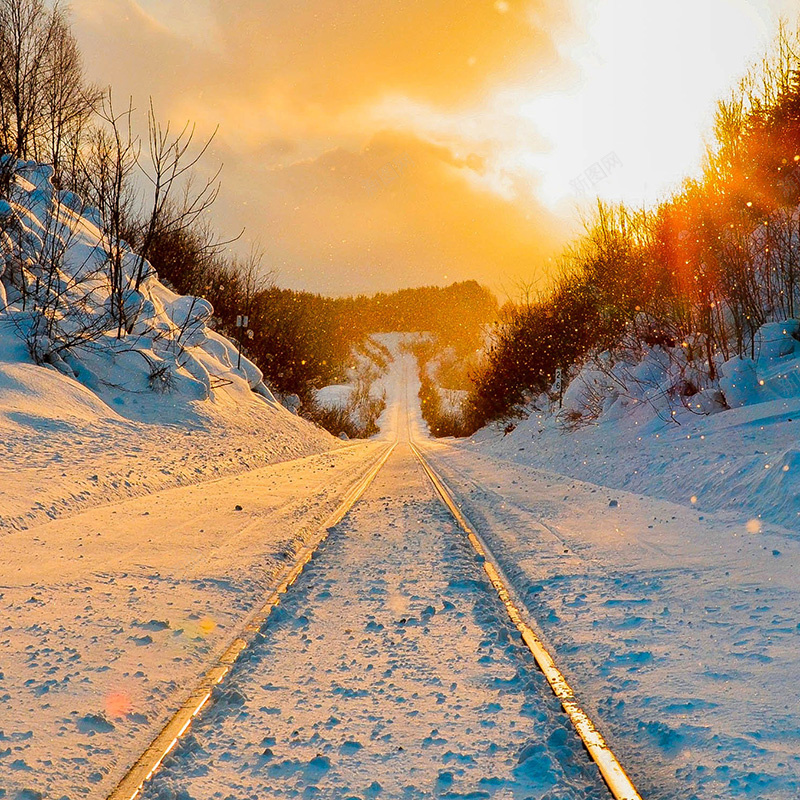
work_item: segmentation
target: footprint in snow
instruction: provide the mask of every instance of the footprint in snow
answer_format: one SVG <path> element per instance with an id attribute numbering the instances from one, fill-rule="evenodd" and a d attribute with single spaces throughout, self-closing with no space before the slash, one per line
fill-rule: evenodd
<path id="1" fill-rule="evenodd" d="M 171 626 L 168 621 L 164 620 L 151 619 L 149 622 L 143 623 L 136 623 L 140 628 L 151 631 L 159 631 L 167 629 Z"/>
<path id="2" fill-rule="evenodd" d="M 17 795 L 16 800 L 43 800 L 44 795 L 40 792 L 34 789 L 25 788 Z"/>

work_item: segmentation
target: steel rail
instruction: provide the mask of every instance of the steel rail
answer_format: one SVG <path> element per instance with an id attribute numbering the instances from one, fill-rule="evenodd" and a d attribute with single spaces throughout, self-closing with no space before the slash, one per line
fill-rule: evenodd
<path id="1" fill-rule="evenodd" d="M 616 800 L 643 800 L 631 780 L 591 719 L 581 706 L 572 689 L 545 646 L 529 624 L 524 619 L 519 609 L 513 600 L 500 573 L 499 565 L 466 517 L 457 506 L 454 495 L 440 475 L 434 470 L 414 443 L 409 441 L 410 446 L 436 491 L 462 530 L 466 533 L 473 548 L 481 560 L 486 574 L 504 606 L 509 617 L 517 629 L 572 723 L 612 794 Z"/>
<path id="2" fill-rule="evenodd" d="M 318 547 L 327 537 L 331 529 L 337 525 L 360 498 L 373 481 L 396 447 L 396 441 L 388 446 L 367 473 L 352 487 L 338 507 L 324 522 L 317 537 L 299 551 L 297 559 L 280 574 L 278 586 L 273 589 L 263 604 L 250 616 L 224 651 L 203 675 L 179 709 L 173 714 L 147 748 L 130 768 L 108 796 L 108 800 L 133 800 L 140 795 L 145 785 L 152 777 L 168 754 L 172 751 L 189 728 L 192 722 L 208 703 L 214 687 L 223 681 L 243 652 L 251 645 L 274 608 L 279 604 L 281 595 L 285 593 L 298 578 Z"/>

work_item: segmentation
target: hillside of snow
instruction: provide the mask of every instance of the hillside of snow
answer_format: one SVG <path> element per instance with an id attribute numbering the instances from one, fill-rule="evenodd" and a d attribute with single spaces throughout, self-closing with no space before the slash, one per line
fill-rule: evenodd
<path id="1" fill-rule="evenodd" d="M 525 418 L 504 426 L 491 426 L 477 433 L 465 446 L 524 464 L 607 486 L 666 499 L 703 511 L 727 511 L 744 519 L 757 532 L 765 520 L 796 531 L 800 529 L 800 347 L 798 320 L 764 324 L 756 337 L 753 358 L 734 358 L 717 365 L 719 377 L 715 385 L 682 397 L 691 374 L 685 363 L 661 346 L 651 347 L 640 360 L 596 360 L 582 367 L 563 395 L 563 408 L 544 394 L 532 404 Z"/>
<path id="2" fill-rule="evenodd" d="M 211 329 L 214 309 L 202 298 L 178 296 L 161 283 L 152 268 L 123 243 L 110 241 L 97 210 L 84 205 L 74 194 L 53 189 L 51 168 L 30 162 L 16 162 L 9 190 L 0 205 L 0 530 L 27 526 L 106 501 L 211 478 L 329 449 L 337 440 L 285 410 L 266 387 L 260 370 L 243 356 L 239 362 L 236 345 Z"/>

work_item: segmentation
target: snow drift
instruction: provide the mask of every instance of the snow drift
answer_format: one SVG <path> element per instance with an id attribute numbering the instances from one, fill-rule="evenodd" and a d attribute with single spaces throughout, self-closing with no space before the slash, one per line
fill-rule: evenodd
<path id="1" fill-rule="evenodd" d="M 277 405 L 258 368 L 244 357 L 239 361 L 235 345 L 212 330 L 213 308 L 203 298 L 178 296 L 160 282 L 154 270 L 123 243 L 110 242 L 96 209 L 85 207 L 74 193 L 54 190 L 51 168 L 31 162 L 17 162 L 7 199 L 0 202 L 0 273 L 4 287 L 0 295 L 5 329 L 12 328 L 25 343 L 34 362 L 49 365 L 101 395 L 110 387 L 136 393 L 165 393 L 188 400 L 211 400 L 222 387 L 235 393 L 246 387 L 270 404 Z"/>
<path id="2" fill-rule="evenodd" d="M 9 178 L 0 195 L 0 528 L 24 526 L 123 496 L 132 496 L 329 449 L 336 440 L 285 410 L 265 385 L 261 371 L 243 356 L 240 363 L 236 346 L 213 329 L 213 308 L 204 298 L 180 296 L 161 283 L 152 267 L 122 241 L 112 242 L 96 209 L 86 206 L 75 194 L 54 189 L 50 167 L 3 158 L 0 173 Z"/>
<path id="3" fill-rule="evenodd" d="M 795 319 L 764 324 L 757 332 L 751 358 L 737 357 L 715 363 L 716 379 L 709 380 L 707 371 L 696 368 L 683 342 L 671 347 L 659 345 L 596 355 L 577 371 L 564 393 L 561 410 L 555 397 L 544 393 L 532 401 L 523 419 L 506 429 L 495 427 L 483 430 L 472 439 L 498 455 L 607 486 L 665 498 L 706 510 L 727 510 L 746 519 L 769 520 L 797 531 L 800 521 L 800 401 L 800 323 Z"/>

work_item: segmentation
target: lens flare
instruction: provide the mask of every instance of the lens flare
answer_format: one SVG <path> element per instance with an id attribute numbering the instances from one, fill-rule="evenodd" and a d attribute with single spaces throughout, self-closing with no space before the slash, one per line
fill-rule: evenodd
<path id="1" fill-rule="evenodd" d="M 108 717 L 123 717 L 130 713 L 132 706 L 131 698 L 126 692 L 121 691 L 111 693 L 106 697 L 105 704 L 105 712 Z"/>

